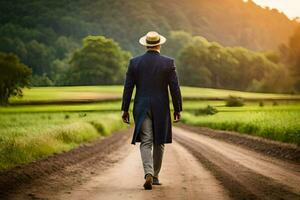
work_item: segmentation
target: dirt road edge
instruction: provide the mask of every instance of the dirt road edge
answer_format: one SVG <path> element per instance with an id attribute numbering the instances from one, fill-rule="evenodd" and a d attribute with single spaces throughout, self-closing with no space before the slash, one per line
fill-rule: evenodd
<path id="1" fill-rule="evenodd" d="M 215 139 L 227 142 L 233 144 L 241 146 L 247 149 L 255 151 L 260 153 L 287 161 L 298 164 L 300 164 L 300 147 L 296 145 L 283 143 L 275 141 L 268 140 L 263 138 L 252 136 L 231 131 L 217 130 L 204 127 L 199 127 L 187 125 L 181 123 L 176 126 L 184 129 L 198 133 L 209 137 Z"/>
<path id="2" fill-rule="evenodd" d="M 117 150 L 126 143 L 123 142 L 128 140 L 130 131 L 127 129 L 125 130 L 118 131 L 106 138 L 102 139 L 100 138 L 92 142 L 84 144 L 77 148 L 67 152 L 53 155 L 43 159 L 24 165 L 18 166 L 14 168 L 0 172 L 0 197 L 5 196 L 26 185 L 27 187 L 33 182 L 39 179 L 46 179 L 47 177 L 57 173 L 61 173 L 67 168 L 73 168 L 74 175 L 76 175 L 76 165 L 83 164 L 88 167 L 98 162 L 105 162 L 105 158 L 111 153 Z"/>

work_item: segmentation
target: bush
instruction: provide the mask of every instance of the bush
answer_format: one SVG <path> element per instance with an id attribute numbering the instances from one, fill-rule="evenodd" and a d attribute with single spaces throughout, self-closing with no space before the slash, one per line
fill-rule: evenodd
<path id="1" fill-rule="evenodd" d="M 86 117 L 88 115 L 85 113 L 79 113 L 79 117 Z"/>
<path id="2" fill-rule="evenodd" d="M 212 106 L 208 105 L 206 106 L 208 107 L 202 108 L 201 108 L 195 111 L 195 114 L 196 116 L 201 115 L 212 115 L 217 113 L 218 111 L 217 109 Z"/>
<path id="3" fill-rule="evenodd" d="M 226 106 L 229 107 L 239 107 L 244 106 L 244 102 L 243 98 L 239 97 L 231 96 L 229 96 L 226 101 Z"/>
<path id="4" fill-rule="evenodd" d="M 32 86 L 53 86 L 54 84 L 52 80 L 50 79 L 49 78 L 46 74 L 41 75 L 43 76 L 34 75 L 32 79 Z"/>
<path id="5" fill-rule="evenodd" d="M 260 107 L 263 107 L 264 106 L 264 102 L 262 101 L 260 101 L 259 104 Z"/>

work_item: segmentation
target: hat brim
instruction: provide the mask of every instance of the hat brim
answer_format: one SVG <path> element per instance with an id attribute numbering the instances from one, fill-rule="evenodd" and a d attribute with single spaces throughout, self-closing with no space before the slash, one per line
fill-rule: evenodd
<path id="1" fill-rule="evenodd" d="M 166 38 L 164 36 L 160 35 L 160 41 L 159 43 L 151 44 L 147 43 L 146 38 L 146 36 L 141 37 L 139 40 L 139 42 L 141 45 L 150 47 L 160 45 L 165 43 L 166 42 Z"/>

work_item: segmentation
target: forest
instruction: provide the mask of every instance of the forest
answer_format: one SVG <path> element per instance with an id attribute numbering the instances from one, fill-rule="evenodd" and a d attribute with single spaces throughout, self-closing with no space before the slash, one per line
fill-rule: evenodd
<path id="1" fill-rule="evenodd" d="M 5 0 L 0 2 L 0 51 L 17 55 L 20 61 L 32 69 L 32 86 L 69 85 L 121 84 L 123 80 L 122 74 L 126 69 L 128 59 L 145 51 L 137 42 L 138 38 L 150 30 L 155 30 L 168 37 L 168 41 L 161 53 L 175 57 L 181 82 L 185 85 L 246 90 L 251 91 L 291 92 L 299 88 L 299 70 L 296 51 L 291 49 L 298 49 L 291 42 L 299 23 L 295 20 L 291 20 L 275 9 L 263 8 L 251 1 L 245 2 L 241 0 L 225 0 L 221 2 L 216 0 L 189 0 L 184 2 L 177 0 L 147 1 L 135 1 L 115 0 L 109 1 L 99 0 L 95 1 L 89 0 L 34 1 L 18 0 L 11 1 Z M 103 42 L 108 40 L 112 49 L 116 51 L 111 61 L 104 61 L 98 58 L 91 58 L 92 49 L 86 50 L 87 38 L 92 37 L 104 37 Z M 78 55 L 89 58 L 89 63 L 82 64 Z M 221 69 L 227 73 L 216 74 L 216 68 Z M 287 80 L 282 85 L 274 84 L 283 79 Z M 103 56 L 101 49 L 93 49 Z M 193 73 L 193 78 L 189 79 L 187 75 Z M 110 75 L 104 73 L 108 69 Z M 94 41 L 99 44 L 99 39 Z M 115 63 L 112 67 L 109 63 Z"/>

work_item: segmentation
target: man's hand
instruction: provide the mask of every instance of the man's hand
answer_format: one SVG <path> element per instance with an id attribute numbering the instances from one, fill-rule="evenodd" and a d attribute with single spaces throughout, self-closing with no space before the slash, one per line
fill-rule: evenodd
<path id="1" fill-rule="evenodd" d="M 129 112 L 123 111 L 122 118 L 124 123 L 130 124 L 128 123 L 130 123 Z"/>
<path id="2" fill-rule="evenodd" d="M 180 121 L 181 117 L 180 112 L 174 112 L 174 123 L 176 123 Z"/>

